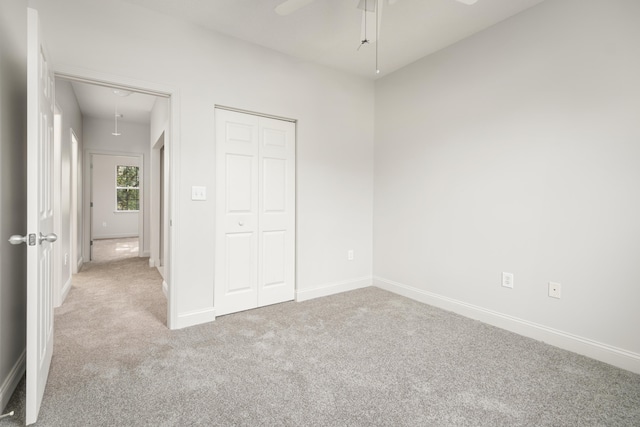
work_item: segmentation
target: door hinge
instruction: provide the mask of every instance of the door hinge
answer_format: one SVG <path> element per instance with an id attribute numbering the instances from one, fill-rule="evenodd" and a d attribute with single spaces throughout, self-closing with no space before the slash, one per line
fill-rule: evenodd
<path id="1" fill-rule="evenodd" d="M 94 243 L 92 239 L 90 242 L 90 246 L 93 246 Z"/>
<path id="2" fill-rule="evenodd" d="M 90 202 L 90 207 L 93 208 L 93 202 Z"/>

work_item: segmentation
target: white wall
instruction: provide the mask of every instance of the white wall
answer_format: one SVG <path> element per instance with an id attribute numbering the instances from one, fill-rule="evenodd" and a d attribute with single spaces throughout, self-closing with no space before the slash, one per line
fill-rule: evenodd
<path id="1" fill-rule="evenodd" d="M 149 138 L 150 126 L 143 124 L 118 121 L 118 129 L 121 134 L 120 136 L 113 136 L 114 126 L 114 121 L 98 119 L 90 117 L 84 117 L 83 133 L 84 137 L 84 150 L 86 157 L 92 153 L 105 154 L 134 154 L 143 156 L 142 177 L 143 222 L 144 222 L 142 255 L 149 256 L 150 241 L 149 236 L 149 192 L 147 188 L 150 179 L 149 172 Z M 89 194 L 90 188 L 88 184 L 89 177 L 88 173 L 85 182 L 85 210 L 84 227 L 86 236 L 84 247 L 85 251 L 84 258 L 88 261 L 89 235 L 89 207 L 90 199 Z M 93 231 L 101 231 L 98 238 L 106 238 L 110 236 L 117 236 L 118 228 L 110 229 L 109 224 L 115 225 L 126 216 L 130 217 L 136 214 L 112 214 L 112 216 L 119 216 L 118 220 L 109 219 L 106 231 L 100 226 L 105 219 L 96 222 L 101 228 Z M 101 196 L 101 193 L 94 193 L 94 199 Z"/>
<path id="2" fill-rule="evenodd" d="M 160 226 L 160 220 L 163 218 L 164 235 L 162 237 L 164 241 L 164 248 L 168 247 L 168 223 L 164 219 L 168 218 L 168 205 L 166 202 L 161 206 L 160 190 L 169 188 L 168 181 L 168 173 L 163 177 L 165 186 L 161 186 L 160 161 L 161 161 L 160 150 L 164 147 L 166 134 L 169 141 L 170 124 L 169 99 L 157 97 L 150 115 L 150 181 L 149 185 L 150 199 L 150 238 L 150 266 L 160 267 L 165 261 L 160 254 Z M 169 171 L 167 155 L 164 159 L 164 170 Z M 165 210 L 164 215 L 160 215 L 161 208 Z M 161 273 L 164 275 L 164 269 L 160 269 Z M 170 150 L 165 150 L 165 155 L 166 153 Z M 165 259 L 167 255 L 163 254 Z"/>
<path id="3" fill-rule="evenodd" d="M 13 246 L 8 243 L 9 236 L 16 234 L 26 235 L 26 133 L 26 2 L 22 0 L 3 0 L 0 4 L 0 202 L 0 412 L 5 407 L 24 371 L 26 336 L 26 245 Z"/>
<path id="4" fill-rule="evenodd" d="M 91 158 L 93 167 L 92 172 L 93 204 L 92 239 L 100 239 L 138 237 L 138 228 L 139 212 L 116 212 L 116 166 L 140 166 L 140 159 L 136 157 L 130 157 L 93 154 Z"/>
<path id="5" fill-rule="evenodd" d="M 180 134 L 174 135 L 179 154 L 177 205 L 173 226 L 178 238 L 173 247 L 176 301 L 178 316 L 174 328 L 213 319 L 214 209 L 214 104 L 220 104 L 297 119 L 297 287 L 301 298 L 317 295 L 328 289 L 342 289 L 369 284 L 372 268 L 372 202 L 374 86 L 372 82 L 296 59 L 187 24 L 123 1 L 77 0 L 33 0 L 29 3 L 39 10 L 50 50 L 56 65 L 81 68 L 174 87 L 179 95 Z M 191 187 L 195 185 L 208 187 L 208 201 L 191 202 Z M 347 249 L 355 249 L 355 261 L 347 261 Z M 85 127 L 85 144 L 90 142 Z"/>
<path id="6" fill-rule="evenodd" d="M 163 132 L 167 131 L 169 124 L 169 99 L 167 98 L 156 97 L 156 100 L 150 114 L 150 146 L 153 148 Z"/>
<path id="7" fill-rule="evenodd" d="M 636 0 L 558 0 L 546 2 L 376 82 L 374 274 L 378 285 L 513 329 L 640 371 L 640 309 L 640 190 L 640 102 L 640 3 Z M 562 284 L 561 300 L 547 297 L 547 282 L 556 281 Z M 515 289 L 500 287 L 502 271 L 515 273 Z"/>
<path id="8" fill-rule="evenodd" d="M 71 84 L 67 81 L 56 79 L 55 84 L 56 103 L 62 112 L 61 133 L 61 178 L 61 232 L 55 247 L 61 253 L 61 285 L 70 286 L 72 271 L 72 262 L 79 263 L 79 255 L 75 261 L 71 259 L 71 193 L 72 143 L 72 131 L 78 139 L 78 152 L 82 153 L 83 118 Z"/>

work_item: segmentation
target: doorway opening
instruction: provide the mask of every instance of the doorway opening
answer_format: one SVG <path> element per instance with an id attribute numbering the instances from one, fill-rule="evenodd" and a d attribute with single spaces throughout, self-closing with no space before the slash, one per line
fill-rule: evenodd
<path id="1" fill-rule="evenodd" d="M 101 251 L 96 251 L 96 242 L 102 240 L 133 239 L 137 240 L 135 244 L 136 251 L 126 251 L 140 257 L 148 256 L 144 250 L 145 212 L 143 154 L 134 156 L 130 155 L 98 154 L 89 151 L 89 180 L 90 184 L 89 195 L 89 208 L 90 222 L 89 233 L 90 238 L 89 251 L 89 261 L 100 260 L 99 254 L 111 259 L 118 254 L 107 253 L 106 248 L 118 248 L 111 245 L 101 245 Z M 128 244 L 129 249 L 134 247 Z"/>
<path id="2" fill-rule="evenodd" d="M 163 278 L 163 287 L 167 300 L 167 325 L 170 329 L 176 323 L 177 315 L 172 299 L 171 285 L 172 263 L 171 251 L 172 235 L 171 224 L 173 177 L 169 173 L 169 164 L 176 161 L 174 154 L 175 140 L 171 138 L 177 126 L 176 116 L 175 95 L 172 90 L 144 83 L 126 81 L 120 78 L 106 79 L 91 72 L 81 76 L 74 73 L 57 72 L 56 79 L 72 86 L 82 114 L 82 134 L 80 138 L 72 131 L 70 162 L 71 166 L 70 187 L 78 190 L 69 192 L 69 223 L 72 261 L 71 266 L 74 273 L 80 272 L 83 263 L 94 258 L 92 248 L 96 238 L 127 239 L 136 235 L 139 239 L 139 257 L 149 257 L 149 267 L 157 267 Z M 115 176 L 118 167 L 125 168 L 138 167 L 139 186 L 132 186 L 131 182 L 123 183 L 112 182 L 112 195 L 99 194 L 95 186 L 96 159 L 103 158 L 135 159 L 139 164 L 133 165 L 122 161 L 111 170 Z M 108 91 L 113 108 L 101 117 L 97 105 L 85 104 L 77 89 L 84 91 Z M 122 97 L 132 94 L 131 98 L 145 98 L 147 104 L 146 111 L 129 110 Z M 97 218 L 95 213 L 97 197 L 105 199 L 111 211 L 111 219 Z M 140 149 L 132 148 L 125 135 L 136 134 L 142 135 Z M 125 197 L 138 192 L 137 209 L 133 209 L 133 202 Z M 133 228 L 127 229 L 115 227 L 126 221 L 135 223 Z M 123 208 L 125 200 L 129 200 L 130 208 Z M 118 128 L 114 133 L 114 112 Z M 126 250 L 130 252 L 132 245 L 128 241 Z M 152 143 L 156 134 L 162 135 Z M 141 130 L 145 125 L 146 131 Z"/>

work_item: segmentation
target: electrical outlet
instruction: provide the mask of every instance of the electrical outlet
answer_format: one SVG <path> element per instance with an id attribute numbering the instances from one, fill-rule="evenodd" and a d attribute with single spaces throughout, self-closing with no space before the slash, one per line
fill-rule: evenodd
<path id="1" fill-rule="evenodd" d="M 549 282 L 549 284 L 548 293 L 549 297 L 560 299 L 561 297 L 561 283 Z"/>
<path id="2" fill-rule="evenodd" d="M 107 222 L 103 222 L 102 225 L 102 227 L 107 227 Z"/>
<path id="3" fill-rule="evenodd" d="M 350 261 L 354 260 L 354 250 L 348 250 L 347 255 L 347 259 Z"/>
<path id="4" fill-rule="evenodd" d="M 513 273 L 502 272 L 502 285 L 503 287 L 512 288 L 514 287 L 514 277 Z"/>

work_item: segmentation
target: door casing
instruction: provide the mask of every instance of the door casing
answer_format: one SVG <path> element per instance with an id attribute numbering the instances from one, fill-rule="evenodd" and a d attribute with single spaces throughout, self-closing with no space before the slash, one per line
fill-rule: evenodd
<path id="1" fill-rule="evenodd" d="M 168 169 L 166 191 L 167 214 L 170 225 L 166 238 L 164 262 L 164 277 L 167 284 L 166 288 L 167 302 L 167 326 L 171 329 L 178 329 L 185 326 L 181 324 L 177 304 L 177 296 L 179 283 L 177 279 L 176 262 L 176 245 L 180 227 L 177 192 L 178 188 L 178 179 L 180 172 L 180 122 L 179 117 L 180 91 L 175 87 L 114 75 L 93 70 L 89 70 L 63 64 L 56 64 L 55 76 L 62 79 L 136 92 L 169 99 L 169 107 L 168 127 L 164 132 Z M 82 212 L 88 209 L 87 202 L 84 198 Z M 83 152 L 82 164 L 86 164 L 87 160 Z M 86 255 L 87 248 L 78 248 Z M 83 223 L 88 215 L 83 213 Z M 88 226 L 84 224 L 83 231 Z M 82 167 L 86 172 L 86 165 Z"/>

